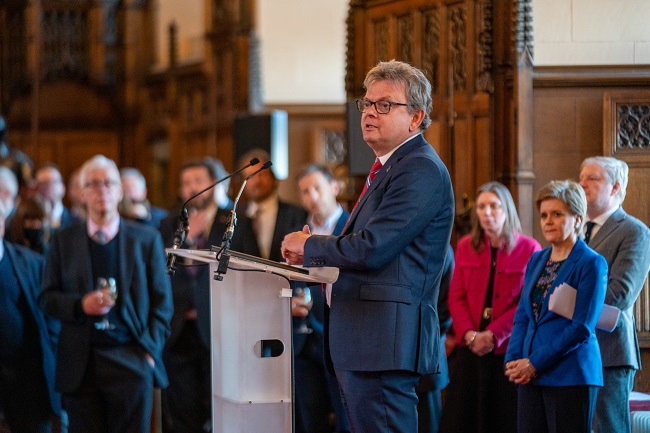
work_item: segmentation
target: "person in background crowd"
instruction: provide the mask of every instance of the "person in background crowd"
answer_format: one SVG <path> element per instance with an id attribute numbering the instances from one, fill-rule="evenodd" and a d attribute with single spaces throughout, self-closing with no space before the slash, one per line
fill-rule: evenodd
<path id="1" fill-rule="evenodd" d="M 69 416 L 69 433 L 140 433 L 149 431 L 153 402 L 153 387 L 168 385 L 162 358 L 163 345 L 169 335 L 173 304 L 162 239 L 155 229 L 121 219 L 117 209 L 122 193 L 119 171 L 113 161 L 98 154 L 81 167 L 80 180 L 88 210 L 88 221 L 71 226 L 56 233 L 50 245 L 43 277 L 40 303 L 46 314 L 59 320 L 62 326 L 58 341 L 56 365 L 56 388 L 63 393 L 64 406 Z"/>
<path id="2" fill-rule="evenodd" d="M 650 231 L 644 223 L 625 212 L 622 207 L 626 192 L 629 170 L 626 163 L 611 157 L 592 157 L 584 160 L 581 166 L 580 183 L 586 194 L 587 206 L 586 241 L 590 247 L 605 258 L 608 264 L 608 282 L 605 303 L 619 308 L 621 312 L 618 323 L 612 332 L 596 330 L 602 358 L 604 387 L 599 390 L 593 427 L 595 433 L 621 433 L 631 432 L 629 404 L 629 396 L 634 384 L 635 371 L 641 368 L 640 352 L 635 327 L 633 307 L 642 289 L 650 267 Z"/>
<path id="3" fill-rule="evenodd" d="M 505 373 L 510 381 L 518 384 L 517 428 L 520 433 L 590 433 L 598 389 L 603 383 L 601 357 L 595 327 L 603 306 L 607 284 L 607 264 L 604 258 L 588 247 L 582 239 L 587 203 L 583 189 L 577 183 L 570 181 L 552 181 L 541 189 L 536 200 L 544 237 L 551 246 L 533 254 L 527 266 L 521 298 L 515 315 L 514 326 L 505 359 Z M 571 319 L 559 315 L 549 309 L 549 299 L 562 283 L 575 290 L 575 308 Z"/>
<path id="4" fill-rule="evenodd" d="M 258 173 L 249 180 L 243 193 L 249 200 L 245 214 L 251 219 L 255 236 L 257 240 L 261 257 L 277 261 L 282 261 L 281 246 L 283 237 L 287 234 L 303 225 L 307 216 L 306 211 L 297 206 L 285 202 L 279 198 L 277 191 L 277 180 L 272 167 Z M 261 167 L 263 163 L 270 160 L 270 155 L 262 149 L 253 149 L 242 156 L 239 160 L 239 166 L 245 166 L 254 156 L 261 161 L 256 165 L 248 168 L 241 173 L 241 177 L 245 178 Z"/>
<path id="5" fill-rule="evenodd" d="M 164 428 L 166 433 L 195 433 L 211 430 L 211 382 L 210 291 L 211 277 L 208 265 L 203 263 L 186 263 L 179 259 L 172 280 L 174 312 L 171 324 L 171 334 L 165 346 L 164 359 L 169 375 L 170 385 L 163 393 L 163 406 Z M 233 204 L 227 196 L 228 181 L 219 184 L 188 202 L 189 228 L 186 239 L 180 247 L 190 249 L 202 249 L 221 244 Z M 228 174 L 220 162 L 210 157 L 186 162 L 180 169 L 180 195 L 183 202 Z M 259 255 L 250 220 L 240 214 L 231 245 L 233 250 L 253 255 Z M 165 246 L 172 247 L 180 218 L 177 213 L 162 220 L 160 229 Z"/>
<path id="6" fill-rule="evenodd" d="M 442 414 L 442 398 L 441 391 L 449 384 L 449 373 L 445 343 L 447 333 L 451 327 L 452 321 L 448 306 L 448 295 L 454 268 L 454 252 L 450 244 L 447 253 L 440 285 L 440 291 L 437 304 L 440 327 L 440 353 L 439 372 L 435 374 L 429 374 L 421 376 L 415 389 L 418 397 L 418 433 L 438 433 Z"/>
<path id="7" fill-rule="evenodd" d="M 147 192 L 146 179 L 138 169 L 134 168 L 124 168 L 120 170 L 122 185 L 124 192 L 124 196 L 119 208 L 121 215 L 125 218 L 130 219 L 150 225 L 155 228 L 159 228 L 161 220 L 167 216 L 167 211 L 156 206 L 152 206 L 147 198 Z"/>
<path id="8" fill-rule="evenodd" d="M 66 190 L 61 174 L 56 166 L 52 164 L 47 164 L 37 170 L 35 175 L 36 187 L 35 199 L 41 204 L 46 213 L 44 230 L 45 242 L 48 243 L 53 234 L 61 229 L 80 222 L 80 219 L 73 214 L 64 206 L 63 201 Z"/>
<path id="9" fill-rule="evenodd" d="M 71 213 L 81 220 L 85 220 L 87 215 L 86 206 L 83 200 L 83 190 L 79 182 L 79 169 L 73 171 L 68 180 L 67 197 L 70 207 Z"/>
<path id="10" fill-rule="evenodd" d="M 456 360 L 447 391 L 441 431 L 445 432 L 470 433 L 479 432 L 516 433 L 516 413 L 517 399 L 516 388 L 503 374 L 503 363 L 513 326 L 514 315 L 519 301 L 527 263 L 533 253 L 541 249 L 537 241 L 521 234 L 521 225 L 512 196 L 505 186 L 497 182 L 488 182 L 478 188 L 472 221 L 472 232 L 459 240 L 456 255 L 456 266 L 449 293 L 449 306 L 456 337 Z"/>
<path id="11" fill-rule="evenodd" d="M 300 433 L 315 432 L 331 433 L 333 429 L 330 425 L 330 413 L 336 417 L 336 433 L 350 432 L 350 428 L 343 408 L 336 378 L 325 366 L 324 353 L 324 339 L 323 326 L 326 303 L 320 286 L 310 288 L 313 300 L 313 307 L 307 312 L 299 303 L 292 309 L 294 313 L 294 330 L 293 337 L 296 417 L 296 432 Z M 307 222 L 312 234 L 331 235 L 339 235 L 350 215 L 337 202 L 339 186 L 332 173 L 327 167 L 317 164 L 311 164 L 304 168 L 297 177 L 299 192 L 303 206 L 308 212 Z"/>
<path id="12" fill-rule="evenodd" d="M 59 418 L 61 414 L 61 396 L 54 388 L 56 339 L 60 324 L 45 316 L 38 306 L 38 296 L 42 273 L 43 257 L 22 246 L 12 244 L 4 239 L 6 218 L 10 207 L 5 200 L 0 200 L 0 315 L 2 322 L 0 329 L 0 410 L 13 433 L 43 433 L 58 432 L 61 427 Z M 0 188 L 5 186 L 0 176 Z"/>
<path id="13" fill-rule="evenodd" d="M 10 169 L 14 174 L 18 183 L 19 189 L 21 192 L 28 187 L 29 183 L 33 177 L 33 173 L 34 165 L 30 157 L 21 151 L 11 147 L 6 140 L 8 133 L 8 127 L 4 117 L 0 115 L 0 166 L 4 166 Z"/>
<path id="14" fill-rule="evenodd" d="M 454 199 L 449 173 L 431 145 L 423 139 L 422 132 L 430 125 L 431 85 L 421 71 L 402 61 L 379 62 L 369 71 L 363 83 L 367 94 L 356 104 L 362 113 L 360 125 L 365 140 L 377 157 L 358 201 L 341 236 L 310 235 L 307 227 L 286 236 L 282 244 L 283 255 L 289 264 L 339 267 L 340 274 L 331 291 L 329 324 L 326 319 L 326 355 L 331 358 L 352 432 L 414 433 L 417 429 L 417 396 L 414 388 L 421 374 L 437 373 L 439 361 L 439 325 L 436 304 L 454 217 Z"/>
<path id="15" fill-rule="evenodd" d="M 41 203 L 33 198 L 26 197 L 21 199 L 20 203 L 16 209 L 15 214 L 8 229 L 11 241 L 16 244 L 24 246 L 42 255 L 47 254 L 48 244 L 46 236 L 46 229 L 48 225 L 46 212 Z"/>

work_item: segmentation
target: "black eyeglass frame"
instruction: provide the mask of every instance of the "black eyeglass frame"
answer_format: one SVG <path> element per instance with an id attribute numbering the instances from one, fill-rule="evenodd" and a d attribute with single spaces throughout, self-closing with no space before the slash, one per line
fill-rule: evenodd
<path id="1" fill-rule="evenodd" d="M 372 101 L 366 98 L 362 99 L 356 99 L 356 105 L 358 110 L 362 113 L 372 105 L 374 106 L 377 113 L 380 114 L 388 114 L 393 106 L 404 106 L 408 107 L 413 105 L 411 104 L 394 102 L 385 100 Z M 382 111 L 377 104 L 384 103 L 388 104 L 388 110 Z"/>

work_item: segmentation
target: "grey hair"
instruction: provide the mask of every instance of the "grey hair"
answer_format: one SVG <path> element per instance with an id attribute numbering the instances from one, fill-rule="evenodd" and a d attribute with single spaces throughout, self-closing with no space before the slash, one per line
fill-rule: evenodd
<path id="1" fill-rule="evenodd" d="M 79 177 L 79 182 L 82 187 L 85 185 L 88 174 L 91 170 L 100 169 L 105 169 L 113 175 L 115 176 L 115 181 L 120 182 L 120 173 L 115 162 L 112 160 L 102 155 L 95 155 L 84 163 L 80 168 Z"/>
<path id="2" fill-rule="evenodd" d="M 130 167 L 126 167 L 128 168 L 124 168 L 120 169 L 120 176 L 123 178 L 127 178 L 129 177 L 137 179 L 138 182 L 140 182 L 141 187 L 146 188 L 146 180 L 143 174 L 136 168 Z"/>
<path id="3" fill-rule="evenodd" d="M 424 113 L 424 117 L 420 125 L 422 131 L 426 130 L 431 123 L 430 113 L 432 108 L 432 88 L 430 83 L 422 71 L 405 62 L 392 60 L 387 62 L 380 62 L 368 72 L 363 83 L 363 87 L 367 90 L 370 85 L 376 81 L 380 81 L 384 80 L 396 83 L 403 83 L 405 86 L 409 114 L 413 114 L 422 109 Z"/>
<path id="4" fill-rule="evenodd" d="M 620 186 L 616 196 L 620 201 L 621 204 L 625 199 L 629 173 L 629 166 L 623 161 L 612 157 L 600 156 L 595 156 L 593 157 L 589 157 L 584 160 L 581 165 L 581 171 L 585 165 L 592 164 L 596 164 L 603 168 L 606 179 L 613 185 L 614 185 L 618 182 Z"/>
<path id="5" fill-rule="evenodd" d="M 539 212 L 541 202 L 551 199 L 557 199 L 564 203 L 572 215 L 580 217 L 579 222 L 575 228 L 576 235 L 581 238 L 584 238 L 583 228 L 587 210 L 587 204 L 585 192 L 579 184 L 570 180 L 564 180 L 562 181 L 552 181 L 540 189 L 537 196 L 536 205 Z"/>

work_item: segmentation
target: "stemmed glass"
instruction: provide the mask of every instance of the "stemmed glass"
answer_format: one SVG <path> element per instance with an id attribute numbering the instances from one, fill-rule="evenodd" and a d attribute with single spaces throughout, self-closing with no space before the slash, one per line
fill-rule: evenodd
<path id="1" fill-rule="evenodd" d="M 97 279 L 96 290 L 101 290 L 108 289 L 109 293 L 109 298 L 114 301 L 116 301 L 118 297 L 116 282 L 114 278 L 105 278 L 101 277 Z M 110 323 L 106 314 L 101 321 L 94 323 L 95 328 L 102 331 L 115 329 L 115 325 Z"/>
<path id="2" fill-rule="evenodd" d="M 296 306 L 301 306 L 309 310 L 313 307 L 313 300 L 310 289 L 307 287 L 303 288 L 296 288 L 294 291 L 294 296 L 299 300 L 296 304 Z M 314 331 L 308 327 L 307 322 L 307 317 L 302 318 L 302 322 L 298 328 L 294 331 L 299 334 L 309 334 Z"/>

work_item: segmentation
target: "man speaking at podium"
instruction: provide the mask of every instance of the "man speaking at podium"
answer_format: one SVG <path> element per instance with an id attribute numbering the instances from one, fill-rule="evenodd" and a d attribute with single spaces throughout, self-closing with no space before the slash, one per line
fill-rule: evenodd
<path id="1" fill-rule="evenodd" d="M 360 197 L 341 236 L 310 235 L 307 229 L 287 235 L 282 245 L 283 255 L 289 264 L 339 267 L 340 275 L 331 292 L 329 322 L 326 326 L 329 339 L 326 355 L 331 357 L 352 432 L 417 432 L 417 398 L 414 388 L 420 375 L 438 372 L 439 327 L 436 306 L 441 276 L 451 232 L 454 212 L 453 192 L 448 171 L 435 151 L 423 138 L 422 133 L 430 124 L 431 86 L 421 71 L 403 62 L 390 61 L 380 63 L 369 71 L 364 81 L 365 97 L 356 103 L 362 113 L 361 124 L 364 139 L 377 156 Z"/>

